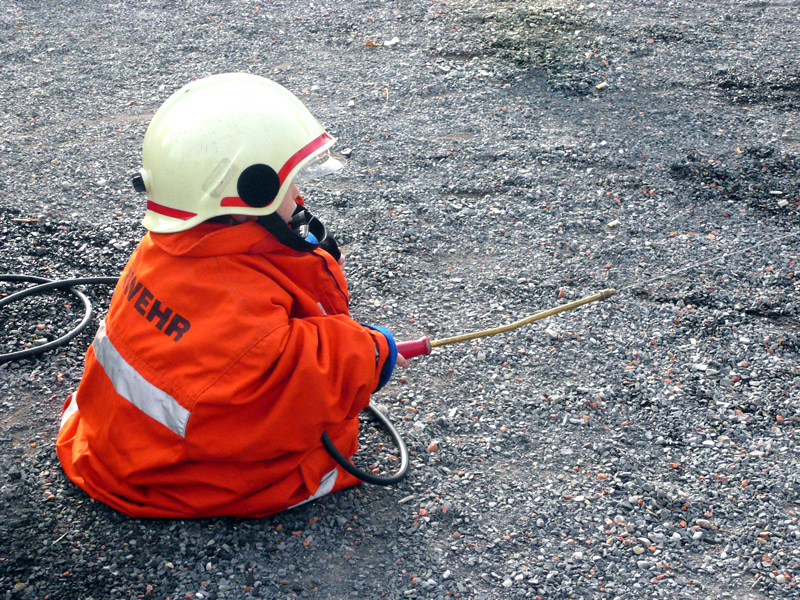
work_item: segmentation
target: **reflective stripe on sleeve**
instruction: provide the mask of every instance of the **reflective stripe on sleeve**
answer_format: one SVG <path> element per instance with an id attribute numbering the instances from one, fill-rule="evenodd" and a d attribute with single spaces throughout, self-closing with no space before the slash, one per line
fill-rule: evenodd
<path id="1" fill-rule="evenodd" d="M 190 413 L 171 396 L 150 383 L 129 364 L 122 357 L 106 335 L 105 320 L 100 326 L 93 342 L 93 348 L 98 361 L 105 371 L 117 393 L 148 415 L 180 436 L 185 438 L 185 432 Z"/>

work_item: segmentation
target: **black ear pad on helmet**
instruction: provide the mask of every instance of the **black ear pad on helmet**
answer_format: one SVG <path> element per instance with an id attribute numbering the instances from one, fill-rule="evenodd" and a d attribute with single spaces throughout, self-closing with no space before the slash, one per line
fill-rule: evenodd
<path id="1" fill-rule="evenodd" d="M 280 189 L 280 181 L 277 172 L 266 164 L 253 164 L 243 170 L 237 181 L 237 192 L 242 201 L 251 207 L 262 208 L 267 206 L 275 200 Z"/>

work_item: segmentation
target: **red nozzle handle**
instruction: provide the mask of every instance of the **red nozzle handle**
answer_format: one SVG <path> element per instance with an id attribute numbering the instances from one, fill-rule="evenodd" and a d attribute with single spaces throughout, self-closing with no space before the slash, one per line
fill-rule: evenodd
<path id="1" fill-rule="evenodd" d="M 429 337 L 426 336 L 416 340 L 406 341 L 397 343 L 397 352 L 407 359 L 410 359 L 422 355 L 429 355 L 431 352 L 431 343 Z"/>

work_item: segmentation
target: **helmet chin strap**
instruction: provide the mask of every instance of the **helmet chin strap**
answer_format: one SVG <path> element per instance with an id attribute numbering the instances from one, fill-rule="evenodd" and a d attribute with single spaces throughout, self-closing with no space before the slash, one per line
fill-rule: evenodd
<path id="1" fill-rule="evenodd" d="M 297 206 L 288 225 L 276 212 L 258 217 L 257 222 L 273 235 L 282 244 L 294 250 L 302 252 L 310 252 L 316 249 L 321 248 L 331 254 L 335 260 L 339 260 L 341 253 L 333 236 L 328 234 L 324 224 L 303 206 Z"/>

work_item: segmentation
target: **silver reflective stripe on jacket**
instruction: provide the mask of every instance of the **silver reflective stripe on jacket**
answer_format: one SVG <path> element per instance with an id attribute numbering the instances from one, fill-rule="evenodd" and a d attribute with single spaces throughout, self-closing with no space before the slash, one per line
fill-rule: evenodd
<path id="1" fill-rule="evenodd" d="M 288 509 L 294 508 L 311 501 L 323 496 L 331 492 L 338 477 L 338 472 L 337 468 L 335 468 L 323 476 L 318 487 L 317 492 L 313 494 L 308 498 L 296 504 L 289 506 Z"/>
<path id="2" fill-rule="evenodd" d="M 63 428 L 64 424 L 68 421 L 71 416 L 76 413 L 79 409 L 77 401 L 77 391 L 71 395 L 69 404 L 67 406 L 63 411 L 59 429 Z"/>
<path id="3" fill-rule="evenodd" d="M 118 394 L 136 406 L 146 414 L 182 437 L 185 437 L 185 432 L 190 413 L 171 396 L 150 383 L 129 364 L 122 357 L 106 335 L 105 320 L 100 326 L 93 342 L 93 348 L 96 356 L 112 383 L 115 390 Z"/>

